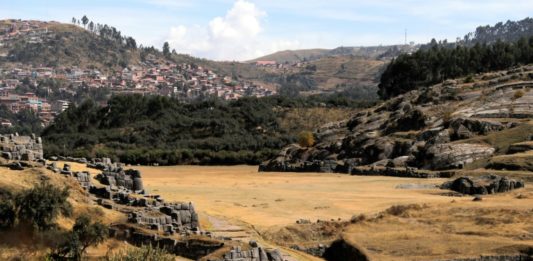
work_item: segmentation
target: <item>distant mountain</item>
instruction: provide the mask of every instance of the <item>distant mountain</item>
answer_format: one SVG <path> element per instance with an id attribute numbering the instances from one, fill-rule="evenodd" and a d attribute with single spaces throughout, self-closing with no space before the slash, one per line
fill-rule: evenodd
<path id="1" fill-rule="evenodd" d="M 248 61 L 248 62 L 267 61 L 275 61 L 278 63 L 292 63 L 317 60 L 325 57 L 344 56 L 355 56 L 363 58 L 375 59 L 388 58 L 396 56 L 403 52 L 410 52 L 418 50 L 418 46 L 404 45 L 392 45 L 390 46 L 380 46 L 358 47 L 343 47 L 343 46 L 332 49 L 313 49 L 291 50 L 287 50 L 274 53 Z"/>
<path id="2" fill-rule="evenodd" d="M 265 61 L 275 61 L 278 63 L 293 63 L 300 62 L 305 60 L 316 59 L 322 57 L 331 50 L 325 49 L 303 49 L 301 50 L 289 50 L 281 51 L 261 57 L 254 59 L 248 62 Z"/>
<path id="3" fill-rule="evenodd" d="M 141 60 L 142 52 L 137 46 L 133 38 L 122 36 L 120 31 L 113 27 L 106 25 L 101 25 L 99 29 L 87 30 L 80 26 L 55 22 L 10 20 L 1 20 L 0 25 L 0 36 L 2 44 L 0 51 L 3 55 L 3 62 L 30 64 L 36 66 L 48 66 L 52 67 L 65 66 L 75 66 L 89 68 L 96 68 L 105 71 L 138 64 Z"/>
<path id="4" fill-rule="evenodd" d="M 211 70 L 218 75 L 230 76 L 234 82 L 244 82 L 256 84 L 272 90 L 277 90 L 289 95 L 341 92 L 352 87 L 369 86 L 373 93 L 377 92 L 377 78 L 390 58 L 415 47 L 397 46 L 353 47 L 341 47 L 333 49 L 314 49 L 278 52 L 255 60 L 273 60 L 284 64 L 283 68 L 263 68 L 252 62 L 221 62 L 198 58 L 188 55 L 178 54 L 179 50 L 165 54 L 156 48 L 136 44 L 135 39 L 125 36 L 117 29 L 112 26 L 91 22 L 92 25 L 68 24 L 55 22 L 20 20 L 10 20 L 0 20 L 0 62 L 5 72 L 18 68 L 39 68 L 43 67 L 71 69 L 76 68 L 97 70 L 106 75 L 114 75 L 126 68 L 148 68 L 152 65 L 170 62 L 179 64 L 183 63 Z M 365 98 L 369 91 L 365 90 Z"/>

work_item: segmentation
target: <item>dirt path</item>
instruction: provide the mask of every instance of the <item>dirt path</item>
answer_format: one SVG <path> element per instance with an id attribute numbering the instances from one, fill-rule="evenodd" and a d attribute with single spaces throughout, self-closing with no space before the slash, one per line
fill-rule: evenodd
<path id="1" fill-rule="evenodd" d="M 287 248 L 281 248 L 266 241 L 264 241 L 258 231 L 254 229 L 253 225 L 246 224 L 241 221 L 219 216 L 215 216 L 200 212 L 201 217 L 202 228 L 212 233 L 216 237 L 225 238 L 223 239 L 239 240 L 244 242 L 248 242 L 251 240 L 258 242 L 263 246 L 267 248 L 276 248 L 280 250 L 285 260 L 290 261 L 322 260 L 322 259 L 310 256 L 300 252 Z"/>

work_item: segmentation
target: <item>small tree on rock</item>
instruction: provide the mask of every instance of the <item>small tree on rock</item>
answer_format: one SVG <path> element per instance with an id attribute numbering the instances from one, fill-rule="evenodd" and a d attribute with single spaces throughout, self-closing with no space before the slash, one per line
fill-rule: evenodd
<path id="1" fill-rule="evenodd" d="M 313 133 L 309 131 L 303 131 L 298 134 L 298 144 L 303 147 L 310 147 L 314 145 L 315 141 Z"/>

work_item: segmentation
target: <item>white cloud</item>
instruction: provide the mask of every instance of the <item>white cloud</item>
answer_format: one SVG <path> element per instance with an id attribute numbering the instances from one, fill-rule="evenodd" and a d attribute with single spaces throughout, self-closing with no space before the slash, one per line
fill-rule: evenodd
<path id="1" fill-rule="evenodd" d="M 178 53 L 188 53 L 197 56 L 218 60 L 246 60 L 280 50 L 295 48 L 299 46 L 298 41 L 293 41 L 270 39 L 265 39 L 261 34 L 263 31 L 263 19 L 267 14 L 263 11 L 257 8 L 255 4 L 244 0 L 237 0 L 229 11 L 223 16 L 213 18 L 206 26 L 198 25 L 187 26 L 183 25 L 171 28 L 167 40 L 172 48 L 175 48 Z"/>

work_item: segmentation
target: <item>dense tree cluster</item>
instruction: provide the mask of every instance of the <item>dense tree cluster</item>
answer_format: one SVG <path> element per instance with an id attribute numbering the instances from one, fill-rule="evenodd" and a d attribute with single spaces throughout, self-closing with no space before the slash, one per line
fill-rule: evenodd
<path id="1" fill-rule="evenodd" d="M 514 66 L 533 62 L 533 37 L 529 38 L 522 38 L 515 42 L 504 42 L 499 40 L 492 44 L 480 44 L 478 43 L 471 47 L 458 45 L 452 48 L 446 43 L 438 43 L 434 40 L 429 48 L 421 49 L 412 54 L 403 54 L 399 56 L 390 63 L 382 75 L 379 86 L 379 95 L 383 98 L 389 98 L 417 88 L 422 86 L 426 86 L 440 82 L 447 79 L 456 78 L 478 73 L 505 69 Z"/>
<path id="2" fill-rule="evenodd" d="M 463 39 L 458 39 L 458 43 L 464 45 L 468 45 L 472 46 L 478 43 L 493 43 L 499 40 L 509 42 L 514 42 L 518 40 L 523 37 L 528 37 L 533 35 L 533 18 L 528 18 L 518 21 L 508 21 L 504 23 L 500 22 L 492 26 L 487 25 L 477 27 L 475 31 L 465 35 Z"/>
<path id="3" fill-rule="evenodd" d="M 174 99 L 158 96 L 127 95 L 112 97 L 107 106 L 101 107 L 91 100 L 70 108 L 58 116 L 53 124 L 43 131 L 46 155 L 65 155 L 91 157 L 111 157 L 126 163 L 153 164 L 182 164 L 186 163 L 201 164 L 256 164 L 274 155 L 284 146 L 295 141 L 297 133 L 293 133 L 280 127 L 280 119 L 286 108 L 295 108 L 325 106 L 336 106 L 343 101 L 333 99 L 329 101 L 320 99 L 300 98 L 295 99 L 279 96 L 260 98 L 245 98 L 235 101 L 227 102 L 215 99 L 184 104 Z"/>
<path id="4" fill-rule="evenodd" d="M 257 163 L 270 156 L 279 148 L 292 141 L 292 137 L 279 129 L 272 101 L 253 99 L 244 99 L 229 103 L 225 103 L 217 100 L 182 104 L 176 100 L 164 97 L 131 95 L 114 97 L 108 103 L 107 107 L 101 108 L 92 101 L 88 101 L 77 107 L 70 108 L 56 119 L 54 124 L 44 131 L 43 136 L 47 145 L 45 149 L 47 155 L 60 154 L 65 155 L 74 153 L 78 156 L 110 156 L 123 162 L 147 164 L 153 163 L 166 164 L 189 163 L 216 163 L 220 164 Z"/>
<path id="5" fill-rule="evenodd" d="M 95 23 L 92 21 L 90 21 L 88 17 L 84 15 L 81 19 L 81 21 L 73 17 L 71 23 L 80 25 L 80 21 L 83 25 L 83 27 L 89 31 L 94 33 L 105 39 L 114 41 L 128 48 L 132 49 L 136 49 L 137 45 L 135 39 L 127 36 L 123 36 L 121 32 L 114 27 L 106 24 Z"/>
<path id="6" fill-rule="evenodd" d="M 38 116 L 34 111 L 30 110 L 23 110 L 17 113 L 12 112 L 4 105 L 0 105 L 0 119 L 4 119 L 9 121 L 13 125 L 10 127 L 4 126 L 0 126 L 0 134 L 5 134 L 18 133 L 22 135 L 28 135 L 34 133 L 40 133 L 43 128 L 40 120 Z"/>

